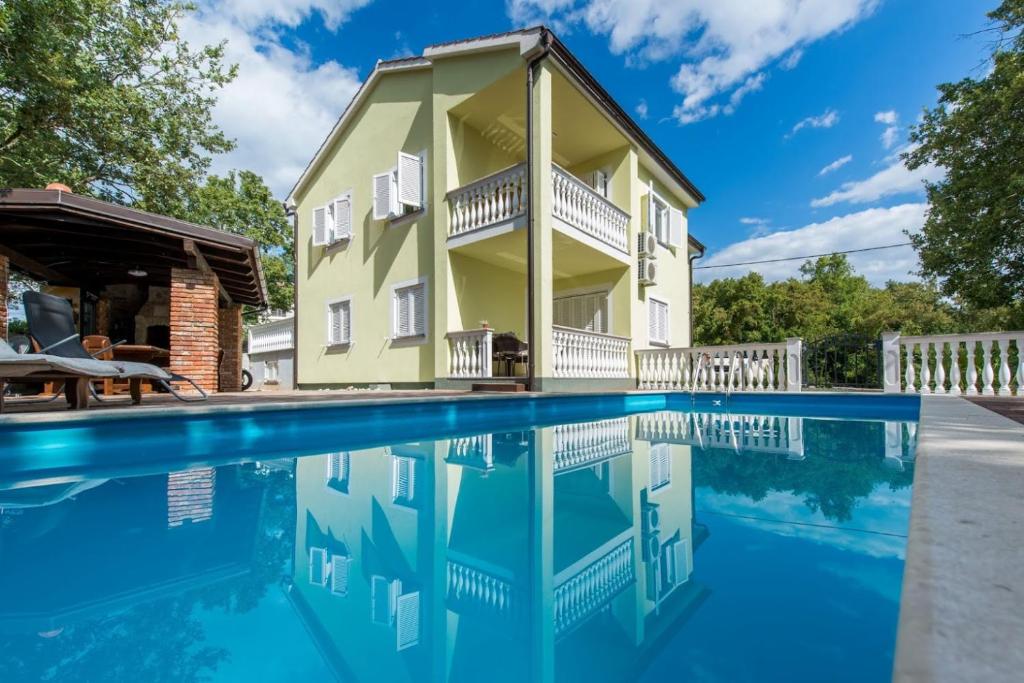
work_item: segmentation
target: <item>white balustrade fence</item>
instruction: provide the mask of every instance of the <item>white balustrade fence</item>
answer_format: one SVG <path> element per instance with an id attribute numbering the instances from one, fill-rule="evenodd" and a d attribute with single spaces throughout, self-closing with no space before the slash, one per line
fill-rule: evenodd
<path id="1" fill-rule="evenodd" d="M 248 354 L 256 354 L 289 349 L 293 348 L 294 319 L 289 318 L 283 320 L 271 322 L 252 327 L 248 332 Z"/>
<path id="2" fill-rule="evenodd" d="M 629 215 L 571 174 L 554 164 L 552 170 L 553 192 L 553 215 L 589 235 L 627 254 L 630 252 L 628 239 Z"/>
<path id="3" fill-rule="evenodd" d="M 554 619 L 556 635 L 561 635 L 603 607 L 616 595 L 634 581 L 634 562 L 633 539 L 628 539 L 573 576 L 556 586 L 554 593 Z"/>
<path id="4" fill-rule="evenodd" d="M 454 603 L 469 603 L 482 610 L 498 613 L 503 616 L 510 616 L 517 609 L 522 597 L 517 592 L 508 578 L 496 576 L 481 569 L 450 559 L 447 564 L 447 598 Z"/>
<path id="5" fill-rule="evenodd" d="M 929 394 L 1022 396 L 1024 381 L 1024 331 L 993 333 L 974 333 L 901 337 L 894 333 L 883 333 L 884 390 L 889 393 L 899 392 Z"/>
<path id="6" fill-rule="evenodd" d="M 493 332 L 490 328 L 473 330 L 449 332 L 447 336 L 449 344 L 449 378 L 488 378 L 492 376 L 492 338 Z"/>
<path id="7" fill-rule="evenodd" d="M 803 418 L 721 413 L 664 411 L 636 415 L 636 437 L 640 440 L 696 446 L 700 448 L 724 448 L 742 452 L 771 453 L 785 454 L 792 460 L 804 460 Z"/>
<path id="8" fill-rule="evenodd" d="M 641 350 L 636 352 L 639 389 L 724 392 L 737 391 L 773 391 L 792 392 L 801 390 L 801 340 L 790 339 L 782 343 L 733 345 Z"/>
<path id="9" fill-rule="evenodd" d="M 484 227 L 512 219 L 525 214 L 528 201 L 526 171 L 526 164 L 518 164 L 457 189 L 449 193 L 450 221 L 449 236 L 454 237 Z"/>
<path id="10" fill-rule="evenodd" d="M 629 376 L 629 338 L 558 326 L 552 327 L 553 354 L 553 368 L 554 376 L 560 378 L 625 378 Z"/>
<path id="11" fill-rule="evenodd" d="M 591 465 L 632 451 L 628 417 L 622 417 L 590 422 L 562 424 L 553 427 L 553 449 L 554 471 L 560 473 Z"/>

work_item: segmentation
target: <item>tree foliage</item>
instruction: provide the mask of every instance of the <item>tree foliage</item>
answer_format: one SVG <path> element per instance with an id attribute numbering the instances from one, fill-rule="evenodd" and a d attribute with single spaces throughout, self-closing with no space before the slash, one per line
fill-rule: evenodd
<path id="1" fill-rule="evenodd" d="M 1006 311 L 987 311 L 982 315 L 954 305 L 930 282 L 888 283 L 883 287 L 874 287 L 862 276 L 856 274 L 845 256 L 835 254 L 806 262 L 801 268 L 802 278 L 768 283 L 757 273 L 695 285 L 693 289 L 694 341 L 698 344 L 718 344 L 781 341 L 788 337 L 815 339 L 848 332 L 877 338 L 883 331 L 896 330 L 908 334 L 936 334 L 974 328 L 983 320 L 987 330 L 1006 326 Z"/>
<path id="2" fill-rule="evenodd" d="M 291 308 L 291 232 L 283 209 L 259 176 L 249 171 L 232 172 L 223 177 L 207 176 L 214 155 L 232 150 L 234 145 L 212 120 L 218 92 L 236 76 L 236 66 L 225 63 L 224 44 L 194 48 L 180 38 L 178 23 L 193 6 L 174 0 L 11 0 L 0 3 L 0 187 L 42 187 L 53 181 L 64 182 L 77 192 L 237 233 L 255 239 L 261 246 L 272 307 Z"/>
<path id="3" fill-rule="evenodd" d="M 939 97 L 937 107 L 925 110 L 922 121 L 911 131 L 912 148 L 904 157 L 910 169 L 936 163 L 947 171 L 944 179 L 926 185 L 930 207 L 922 233 L 911 236 L 921 258 L 923 274 L 939 278 L 943 292 L 977 307 L 1012 306 L 1019 325 L 1024 304 L 1024 31 L 1024 0 L 1006 0 L 989 15 L 996 38 L 990 67 L 985 76 L 938 85 Z"/>

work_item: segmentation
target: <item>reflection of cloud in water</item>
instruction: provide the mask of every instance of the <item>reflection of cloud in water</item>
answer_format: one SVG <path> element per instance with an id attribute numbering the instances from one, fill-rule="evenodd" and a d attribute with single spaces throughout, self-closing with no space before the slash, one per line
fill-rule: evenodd
<path id="1" fill-rule="evenodd" d="M 850 520 L 842 522 L 827 519 L 820 511 L 811 511 L 803 497 L 789 492 L 771 491 L 761 500 L 756 502 L 747 496 L 721 494 L 703 486 L 696 490 L 697 513 L 728 515 L 738 523 L 778 535 L 802 539 L 871 557 L 904 559 L 906 536 L 909 523 L 911 488 L 892 491 L 887 484 L 879 484 L 869 495 L 859 500 Z"/>
<path id="2" fill-rule="evenodd" d="M 846 579 L 878 594 L 885 599 L 895 603 L 899 603 L 901 588 L 901 581 L 894 578 L 891 565 L 852 564 L 829 563 L 818 565 L 822 570 L 842 579 Z"/>

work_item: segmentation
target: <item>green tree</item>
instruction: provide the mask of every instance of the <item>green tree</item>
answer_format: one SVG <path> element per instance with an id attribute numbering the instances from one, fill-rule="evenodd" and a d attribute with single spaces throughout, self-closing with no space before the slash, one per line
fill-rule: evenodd
<path id="1" fill-rule="evenodd" d="M 1010 306 L 1017 325 L 1024 321 L 1024 117 L 1024 0 L 1006 0 L 987 16 L 992 20 L 995 39 L 990 70 L 981 78 L 969 78 L 939 85 L 938 106 L 925 110 L 922 121 L 910 131 L 913 148 L 903 158 L 911 170 L 933 163 L 946 169 L 946 178 L 926 185 L 930 207 L 922 233 L 910 236 L 920 255 L 923 274 L 940 278 L 943 293 L 979 308 Z"/>
<path id="2" fill-rule="evenodd" d="M 224 177 L 210 176 L 204 184 L 193 191 L 187 199 L 183 217 L 195 223 L 209 225 L 254 239 L 261 247 L 261 260 L 269 292 L 270 308 L 288 311 L 293 305 L 293 289 L 292 268 L 294 248 L 290 225 L 281 203 L 274 198 L 260 176 L 250 171 L 231 171 Z"/>

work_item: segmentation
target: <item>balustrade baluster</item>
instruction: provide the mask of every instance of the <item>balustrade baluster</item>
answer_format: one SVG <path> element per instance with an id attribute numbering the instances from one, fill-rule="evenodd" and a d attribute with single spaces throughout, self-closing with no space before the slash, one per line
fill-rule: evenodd
<path id="1" fill-rule="evenodd" d="M 905 380 L 906 384 L 905 393 L 916 393 L 915 381 L 914 358 L 913 352 L 915 345 L 913 342 L 905 344 L 906 353 L 905 372 Z"/>
<path id="2" fill-rule="evenodd" d="M 946 393 L 945 380 L 945 348 L 946 344 L 943 340 L 936 343 L 935 359 L 935 370 L 934 393 L 942 395 Z"/>
<path id="3" fill-rule="evenodd" d="M 931 379 L 930 363 L 930 359 L 932 344 L 931 342 L 924 342 L 920 344 L 921 352 L 920 394 L 925 395 L 931 393 L 931 387 L 930 383 Z"/>
<path id="4" fill-rule="evenodd" d="M 1000 366 L 998 374 L 999 387 L 998 388 L 998 395 L 1003 396 L 1007 396 L 1012 395 L 1010 384 L 1011 374 L 1009 364 L 1009 338 L 1002 337 L 998 340 L 1000 356 Z"/>
<path id="5" fill-rule="evenodd" d="M 949 393 L 955 395 L 961 395 L 962 391 L 960 386 L 961 382 L 960 359 L 960 341 L 953 341 L 950 345 L 950 356 L 951 360 L 950 373 L 950 384 Z"/>
<path id="6" fill-rule="evenodd" d="M 976 341 L 969 340 L 965 342 L 966 352 L 967 385 L 966 392 L 967 395 L 977 395 L 978 391 L 977 387 L 978 377 L 977 369 L 975 359 Z"/>
<path id="7" fill-rule="evenodd" d="M 982 374 L 983 384 L 982 395 L 994 395 L 995 393 L 993 386 L 994 374 L 992 363 L 992 340 L 982 340 L 981 345 L 984 356 L 983 361 L 983 372 Z"/>

